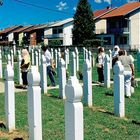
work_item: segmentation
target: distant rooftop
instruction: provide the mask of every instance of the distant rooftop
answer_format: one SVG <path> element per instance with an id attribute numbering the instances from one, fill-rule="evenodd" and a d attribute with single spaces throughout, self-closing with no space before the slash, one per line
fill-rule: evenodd
<path id="1" fill-rule="evenodd" d="M 73 21 L 73 18 L 69 18 L 61 21 L 59 21 L 49 26 L 50 27 L 61 26 L 68 23 Z"/>
<path id="2" fill-rule="evenodd" d="M 120 7 L 119 7 L 111 12 L 103 16 L 102 18 L 107 18 L 120 16 L 124 16 L 130 13 L 131 12 L 132 12 L 137 9 L 140 8 L 140 2 L 131 2 L 133 3 L 128 3 Z"/>
<path id="3" fill-rule="evenodd" d="M 106 14 L 107 14 L 112 11 L 116 9 L 116 6 L 115 8 L 107 7 L 105 9 L 97 10 L 94 12 L 93 11 L 94 19 L 95 19 L 99 18 L 105 15 Z"/>
<path id="4" fill-rule="evenodd" d="M 32 32 L 30 31 L 37 29 L 35 28 L 40 27 L 45 24 L 36 24 L 38 25 L 33 25 L 33 26 L 23 31 L 26 32 Z"/>
<path id="5" fill-rule="evenodd" d="M 47 23 L 35 28 L 36 29 L 41 29 L 49 27 L 49 26 L 54 24 L 58 22 L 58 21 L 54 22 L 51 22 Z"/>
<path id="6" fill-rule="evenodd" d="M 6 28 L 2 30 L 0 30 L 0 34 L 4 34 L 15 30 L 24 26 L 19 25 L 17 26 L 13 26 L 8 28 Z"/>
<path id="7" fill-rule="evenodd" d="M 33 25 L 27 25 L 29 26 L 25 26 L 15 30 L 14 33 L 18 33 L 22 32 L 27 29 L 31 28 Z"/>

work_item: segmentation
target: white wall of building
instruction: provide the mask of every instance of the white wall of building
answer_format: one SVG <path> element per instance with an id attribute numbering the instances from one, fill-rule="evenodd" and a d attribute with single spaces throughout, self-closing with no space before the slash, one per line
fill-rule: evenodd
<path id="1" fill-rule="evenodd" d="M 57 36 L 57 38 L 53 38 L 56 39 L 60 40 L 58 39 L 62 40 L 61 39 L 63 40 L 63 45 L 72 45 L 72 32 L 73 24 L 74 23 L 70 22 L 63 25 L 64 26 L 60 26 L 60 27 L 62 27 L 63 33 L 64 34 L 60 35 L 62 33 L 59 33 L 55 35 L 53 35 L 53 28 L 54 28 L 58 29 L 59 27 L 59 26 L 56 26 L 57 27 L 53 26 L 52 28 L 46 28 L 44 32 L 44 36 L 45 36 L 49 35 L 53 37 L 53 36 Z M 44 44 L 48 44 L 48 40 L 46 37 L 44 40 Z M 53 39 L 52 37 L 51 40 L 53 40 Z"/>
<path id="2" fill-rule="evenodd" d="M 67 24 L 64 24 L 63 27 L 63 45 L 72 45 L 72 33 L 73 23 L 71 22 Z"/>
<path id="3" fill-rule="evenodd" d="M 107 24 L 106 19 L 98 19 L 100 20 L 96 20 L 95 23 L 95 27 L 96 31 L 95 29 L 96 34 L 101 34 L 102 33 L 106 34 L 107 33 L 107 29 L 105 28 L 107 28 Z"/>
<path id="4" fill-rule="evenodd" d="M 52 35 L 52 28 L 46 28 L 44 31 L 44 36 L 48 35 Z M 48 45 L 48 39 L 46 37 L 44 40 L 44 44 L 47 45 Z"/>
<path id="5" fill-rule="evenodd" d="M 14 34 L 13 33 L 9 33 L 8 36 L 8 41 L 13 41 L 14 37 Z"/>
<path id="6" fill-rule="evenodd" d="M 136 11 L 136 13 L 130 16 L 129 19 L 130 33 L 129 39 L 129 43 L 132 49 L 135 48 L 136 48 L 140 47 L 140 10 L 138 11 Z"/>

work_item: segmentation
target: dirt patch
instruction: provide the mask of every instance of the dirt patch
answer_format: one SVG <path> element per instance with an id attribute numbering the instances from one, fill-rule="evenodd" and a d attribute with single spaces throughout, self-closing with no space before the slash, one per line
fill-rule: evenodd
<path id="1" fill-rule="evenodd" d="M 28 139 L 28 134 L 26 132 L 22 132 L 17 130 L 12 131 L 14 132 L 9 132 L 6 130 L 0 130 L 0 138 L 6 138 L 8 140 L 28 140 L 29 138 Z"/>

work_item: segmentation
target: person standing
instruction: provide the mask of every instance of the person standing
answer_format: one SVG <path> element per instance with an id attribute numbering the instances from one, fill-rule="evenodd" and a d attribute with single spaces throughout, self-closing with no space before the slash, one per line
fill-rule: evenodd
<path id="1" fill-rule="evenodd" d="M 105 58 L 104 48 L 103 47 L 99 47 L 98 50 L 98 54 L 96 60 L 96 64 L 98 76 L 98 81 L 101 83 L 105 82 L 104 81 L 103 66 L 104 68 L 104 56 Z"/>
<path id="2" fill-rule="evenodd" d="M 27 49 L 23 49 L 22 51 L 21 58 L 22 56 L 21 67 L 20 65 L 22 75 L 23 87 L 23 89 L 26 89 L 28 84 L 27 78 L 27 74 L 29 70 L 30 66 L 30 56 Z"/>
<path id="3" fill-rule="evenodd" d="M 128 96 L 130 99 L 131 95 L 131 79 L 135 78 L 134 77 L 134 65 L 132 60 L 130 56 L 125 55 L 125 51 L 124 50 L 120 50 L 119 53 L 119 55 L 118 60 L 121 61 L 121 62 L 124 67 L 124 84 L 125 88 L 124 86 L 125 90 L 125 94 L 127 98 Z"/>
<path id="4" fill-rule="evenodd" d="M 118 58 L 120 48 L 119 47 L 118 45 L 115 45 L 112 52 L 112 69 L 113 67 L 114 66 L 116 61 L 117 61 L 117 56 Z"/>
<path id="5" fill-rule="evenodd" d="M 44 47 L 46 46 L 42 47 L 42 49 L 44 53 L 44 55 L 46 59 L 47 75 L 49 76 L 52 86 L 56 86 L 55 81 L 55 80 L 52 69 L 54 65 L 53 66 L 53 61 L 50 51 L 48 50 L 48 46 Z"/>

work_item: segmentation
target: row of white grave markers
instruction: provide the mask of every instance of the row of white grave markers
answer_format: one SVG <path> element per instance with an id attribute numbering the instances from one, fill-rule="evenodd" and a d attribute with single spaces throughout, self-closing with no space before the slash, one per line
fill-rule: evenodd
<path id="1" fill-rule="evenodd" d="M 89 59 L 91 64 L 91 66 L 93 66 L 94 68 L 95 64 L 95 60 L 93 55 L 92 57 L 92 54 L 90 50 L 88 51 L 84 46 L 83 49 L 84 60 Z"/>
<path id="2" fill-rule="evenodd" d="M 104 83 L 105 87 L 110 88 L 110 59 L 108 55 L 106 53 L 105 57 L 104 70 Z"/>
<path id="3" fill-rule="evenodd" d="M 55 49 L 55 67 L 57 68 L 58 67 L 57 62 L 58 61 L 57 58 L 58 60 L 57 55 L 58 57 L 57 53 L 57 49 Z"/>
<path id="4" fill-rule="evenodd" d="M 110 69 L 112 69 L 112 52 L 113 51 L 109 50 L 109 54 L 110 62 Z"/>
<path id="5" fill-rule="evenodd" d="M 31 49 L 31 64 L 33 65 L 37 65 L 35 66 L 39 67 L 41 63 L 41 50 L 39 48 L 38 51 L 34 51 L 34 49 Z"/>
<path id="6" fill-rule="evenodd" d="M 82 94 L 82 88 L 77 79 L 76 76 L 71 76 L 67 83 L 65 87 L 65 93 L 66 97 L 65 106 L 65 136 L 66 140 L 83 140 L 83 106 L 81 102 Z M 28 90 L 28 111 L 29 133 L 29 139 L 32 140 L 32 139 L 37 140 L 42 140 L 42 127 L 41 106 L 41 98 L 40 79 L 40 75 L 38 71 L 36 66 L 31 66 L 31 70 L 28 74 L 28 81 L 29 85 Z M 14 76 L 14 72 L 10 62 L 6 67 L 5 74 L 5 101 L 6 121 L 6 125 L 9 131 L 11 131 L 16 128 L 15 127 L 15 105 L 14 86 L 14 82 L 13 80 Z M 117 61 L 114 67 L 114 111 L 115 115 L 120 117 L 124 117 L 125 108 L 124 107 L 124 78 L 123 71 L 124 69 L 121 63 L 122 62 Z M 88 77 L 88 78 L 92 76 L 90 76 L 90 65 L 89 60 L 86 60 L 85 66 L 85 70 L 88 69 L 87 73 Z M 64 60 L 62 58 L 60 63 L 64 64 Z M 88 94 L 86 95 L 89 95 L 89 91 Z"/>
<path id="7" fill-rule="evenodd" d="M 3 76 L 2 65 L 2 52 L 0 48 L 0 78 L 4 77 Z"/>
<path id="8" fill-rule="evenodd" d="M 91 73 L 92 75 L 91 70 L 91 63 L 87 58 L 84 64 L 83 73 L 83 96 L 84 100 L 83 100 L 85 105 L 88 105 L 90 108 L 92 105 L 92 77 Z"/>
<path id="9" fill-rule="evenodd" d="M 7 64 L 10 64 L 12 66 L 11 62 L 11 58 L 9 53 L 7 56 Z"/>
<path id="10" fill-rule="evenodd" d="M 11 52 L 11 64 L 14 69 L 14 55 L 13 50 L 9 51 Z"/>
<path id="11" fill-rule="evenodd" d="M 72 76 L 76 76 L 76 57 L 75 52 L 72 52 L 72 59 L 71 66 L 72 64 L 71 69 L 71 74 Z"/>
<path id="12" fill-rule="evenodd" d="M 123 75 L 124 71 L 124 68 L 120 61 L 117 61 L 114 66 L 113 68 L 114 70 L 114 113 L 116 116 L 123 117 L 125 116 L 125 110 L 124 95 L 125 97 L 124 92 L 124 73 Z"/>
<path id="13" fill-rule="evenodd" d="M 22 62 L 21 54 L 20 50 L 17 51 L 18 55 L 18 82 L 21 86 L 22 83 L 21 72 L 20 66 L 21 68 L 21 60 Z"/>
<path id="14" fill-rule="evenodd" d="M 59 78 L 59 97 L 63 99 L 67 98 L 65 96 L 65 92 L 66 78 L 66 69 L 65 62 L 62 57 L 60 60 L 60 70 L 59 75 L 60 73 Z"/>
<path id="15" fill-rule="evenodd" d="M 79 71 L 79 53 L 77 47 L 75 47 L 75 51 L 76 59 L 76 71 Z"/>
<path id="16" fill-rule="evenodd" d="M 47 73 L 46 68 L 46 59 L 44 55 L 42 55 L 41 63 L 40 67 L 41 79 L 41 84 L 40 82 L 41 86 L 41 89 L 42 93 L 47 93 L 47 75 L 46 71 Z"/>
<path id="17" fill-rule="evenodd" d="M 57 56 L 57 75 L 59 76 L 60 74 L 60 65 L 61 57 L 61 53 L 62 52 L 58 51 Z M 59 81 L 60 83 L 60 79 L 59 79 L 60 77 L 58 77 Z"/>
<path id="18" fill-rule="evenodd" d="M 68 54 L 67 50 L 63 51 L 65 52 L 65 59 L 66 71 L 68 68 Z"/>
<path id="19" fill-rule="evenodd" d="M 80 85 L 76 76 L 71 76 L 67 83 L 67 85 L 65 87 L 66 100 L 65 101 L 65 140 L 82 140 L 84 139 L 83 132 L 84 134 L 83 121 L 83 104 L 81 102 L 82 97 L 83 93 L 81 85 Z"/>
<path id="20" fill-rule="evenodd" d="M 41 53 L 41 52 L 40 48 L 38 51 L 33 51 L 35 50 L 31 49 L 31 63 L 32 65 L 36 65 L 37 67 L 41 65 L 41 60 L 40 62 L 41 59 L 41 55 L 40 57 Z M 61 51 L 59 47 L 57 51 L 57 49 L 55 49 L 55 58 L 54 55 L 54 51 L 52 47 L 50 50 L 53 60 L 54 58 L 55 60 L 55 65 L 57 69 L 58 67 L 59 63 L 58 65 L 59 60 L 61 57 Z M 65 52 L 65 56 L 66 70 L 68 68 L 69 60 L 69 49 L 66 49 Z M 79 63 L 79 61 L 77 58 L 77 63 Z M 78 66 L 77 68 L 79 69 Z M 58 73 L 58 68 L 57 71 Z"/>
<path id="21" fill-rule="evenodd" d="M 140 49 L 138 49 L 137 56 L 137 70 L 140 71 Z"/>
<path id="22" fill-rule="evenodd" d="M 14 85 L 14 73 L 13 68 L 10 62 L 6 65 L 5 74 L 5 106 L 6 122 L 6 127 L 8 128 L 9 132 L 13 131 L 15 128 L 15 100 Z M 10 60 L 10 55 L 8 55 L 8 56 Z"/>
<path id="23" fill-rule="evenodd" d="M 31 49 L 31 64 L 34 65 L 35 64 L 34 59 L 34 51 L 35 50 Z"/>
<path id="24" fill-rule="evenodd" d="M 36 66 L 31 66 L 31 68 L 30 73 L 29 71 L 27 76 L 28 82 L 28 86 L 29 84 L 28 89 L 28 115 L 29 131 L 29 140 L 42 140 L 42 117 L 41 113 L 42 115 L 41 106 L 41 96 L 40 79 L 40 75 Z"/>

